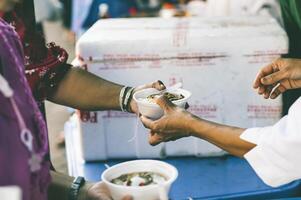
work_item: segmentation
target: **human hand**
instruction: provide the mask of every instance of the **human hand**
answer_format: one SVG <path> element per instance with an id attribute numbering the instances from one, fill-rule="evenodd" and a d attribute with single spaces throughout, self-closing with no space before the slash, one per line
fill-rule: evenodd
<path id="1" fill-rule="evenodd" d="M 149 143 L 152 145 L 157 145 L 162 142 L 173 141 L 185 137 L 189 137 L 191 134 L 191 122 L 197 118 L 188 112 L 184 109 L 178 107 L 166 98 L 166 97 L 162 96 L 156 100 L 156 103 L 162 108 L 164 112 L 164 116 L 159 119 L 154 121 L 143 116 L 140 116 L 140 118 L 145 127 L 151 130 L 149 137 Z"/>
<path id="2" fill-rule="evenodd" d="M 301 88 L 301 59 L 278 59 L 272 63 L 261 69 L 256 78 L 253 85 L 254 89 L 258 89 L 258 94 L 263 95 L 267 99 L 269 98 L 274 99 L 287 90 L 297 88 Z"/>
<path id="3" fill-rule="evenodd" d="M 86 183 L 80 191 L 80 194 L 79 199 L 82 200 L 113 200 L 108 189 L 104 183 L 102 182 L 99 182 L 95 183 Z M 125 200 L 132 200 L 132 197 L 130 196 L 126 196 L 122 199 Z"/>
<path id="4" fill-rule="evenodd" d="M 149 88 L 153 88 L 158 90 L 160 91 L 166 89 L 165 85 L 164 85 L 161 80 L 160 82 L 158 79 L 158 81 L 148 84 L 147 84 L 140 86 L 136 87 L 133 92 L 132 94 L 133 94 L 138 91 Z M 133 98 L 132 99 L 130 103 L 130 110 L 134 113 L 138 114 L 138 108 L 137 104 Z"/>

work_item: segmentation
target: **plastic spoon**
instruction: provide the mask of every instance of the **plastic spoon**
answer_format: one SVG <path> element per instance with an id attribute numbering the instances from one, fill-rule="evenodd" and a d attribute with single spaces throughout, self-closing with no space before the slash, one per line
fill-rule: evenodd
<path id="1" fill-rule="evenodd" d="M 177 83 L 174 85 L 165 89 L 165 90 L 160 91 L 160 94 L 162 94 L 166 92 L 170 92 L 176 90 L 180 88 L 182 88 L 183 84 L 180 82 L 178 83 Z"/>

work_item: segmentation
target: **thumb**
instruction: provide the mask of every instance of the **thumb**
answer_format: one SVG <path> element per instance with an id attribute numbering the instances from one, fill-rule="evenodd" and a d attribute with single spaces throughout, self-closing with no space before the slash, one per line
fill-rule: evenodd
<path id="1" fill-rule="evenodd" d="M 152 132 L 149 134 L 149 144 L 153 146 L 155 146 L 161 143 L 162 141 L 163 143 L 163 137 L 160 135 L 156 133 Z"/>
<path id="2" fill-rule="evenodd" d="M 265 85 L 271 85 L 277 83 L 283 79 L 286 78 L 286 73 L 285 73 L 282 71 L 278 71 L 262 78 L 261 81 L 262 84 Z"/>
<path id="3" fill-rule="evenodd" d="M 160 97 L 156 99 L 156 103 L 162 108 L 165 113 L 172 109 L 173 108 L 177 106 L 174 104 L 163 95 L 161 96 Z"/>
<path id="4" fill-rule="evenodd" d="M 154 128 L 154 121 L 146 117 L 142 116 L 140 118 L 141 121 L 145 127 L 145 128 L 152 129 Z"/>

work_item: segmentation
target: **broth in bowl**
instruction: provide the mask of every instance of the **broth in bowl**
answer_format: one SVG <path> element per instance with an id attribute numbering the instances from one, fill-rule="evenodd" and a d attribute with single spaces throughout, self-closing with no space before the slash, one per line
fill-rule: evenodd
<path id="1" fill-rule="evenodd" d="M 117 185 L 128 186 L 145 186 L 152 185 L 163 184 L 166 180 L 167 182 L 167 178 L 162 175 L 158 173 L 152 172 L 136 172 L 132 173 L 124 174 L 110 181 L 113 183 Z"/>
<path id="2" fill-rule="evenodd" d="M 148 200 L 161 199 L 162 195 L 168 195 L 170 190 L 171 186 L 178 176 L 178 172 L 176 168 L 169 164 L 165 162 L 156 160 L 135 160 L 121 163 L 113 166 L 105 170 L 102 174 L 102 179 L 108 188 L 113 200 L 122 200 L 126 196 L 130 196 L 137 200 Z"/>

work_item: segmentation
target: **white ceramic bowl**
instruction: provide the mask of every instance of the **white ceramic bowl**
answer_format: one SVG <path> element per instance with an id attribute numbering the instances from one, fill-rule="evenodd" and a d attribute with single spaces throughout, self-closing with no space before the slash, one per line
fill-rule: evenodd
<path id="1" fill-rule="evenodd" d="M 141 100 L 146 98 L 150 95 L 159 93 L 159 91 L 155 89 L 151 88 L 143 90 L 142 90 L 135 93 L 133 96 L 134 99 L 137 103 L 139 111 L 142 115 L 152 119 L 158 119 L 163 116 L 163 111 L 156 103 L 152 103 L 144 100 Z M 191 92 L 188 91 L 183 89 L 176 89 L 170 93 L 181 94 L 185 97 L 184 98 L 176 101 L 173 101 L 173 103 L 180 107 L 184 108 L 188 100 L 191 96 Z"/>
<path id="2" fill-rule="evenodd" d="M 102 180 L 106 185 L 110 191 L 112 196 L 114 200 L 122 200 L 123 197 L 128 195 L 132 196 L 136 200 L 151 200 L 160 199 L 164 192 L 166 196 L 169 192 L 170 188 L 172 184 L 176 179 L 178 175 L 177 169 L 171 165 L 165 162 L 154 160 L 136 160 L 134 161 L 130 161 L 121 163 L 113 166 L 104 171 L 102 175 Z M 127 186 L 117 185 L 110 182 L 111 180 L 120 176 L 124 174 L 136 172 L 146 172 L 144 171 L 159 173 L 166 177 L 167 181 L 159 185 L 151 185 L 139 187 L 137 186 Z"/>

